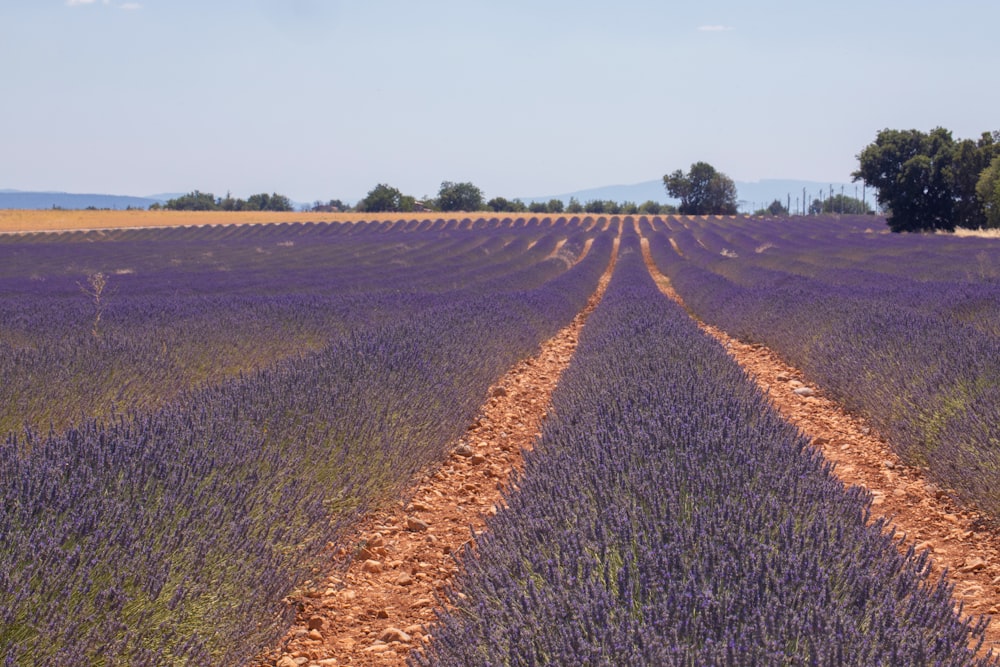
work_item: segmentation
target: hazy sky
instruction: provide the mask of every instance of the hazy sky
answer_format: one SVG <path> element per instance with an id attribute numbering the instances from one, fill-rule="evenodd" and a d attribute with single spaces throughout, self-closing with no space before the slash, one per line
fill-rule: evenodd
<path id="1" fill-rule="evenodd" d="M 962 139 L 1000 128 L 1000 52 L 994 31 L 1000 23 L 1000 3 L 984 0 L 848 0 L 839 2 L 712 0 L 698 2 L 559 0 L 0 0 L 0 188 L 142 195 L 200 190 L 222 195 L 277 191 L 299 201 L 336 198 L 354 202 L 381 181 L 416 196 L 435 195 L 442 181 L 473 181 L 491 198 L 556 194 L 585 188 L 648 181 L 703 159 L 738 181 L 790 178 L 832 182 L 848 181 L 858 153 L 884 127 L 927 130 L 942 125 Z"/>

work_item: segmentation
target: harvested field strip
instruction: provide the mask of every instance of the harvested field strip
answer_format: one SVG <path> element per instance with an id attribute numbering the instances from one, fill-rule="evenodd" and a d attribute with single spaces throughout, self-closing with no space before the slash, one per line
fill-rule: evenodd
<path id="1" fill-rule="evenodd" d="M 945 490 L 928 481 L 924 470 L 904 464 L 883 439 L 860 417 L 848 413 L 798 370 L 784 362 L 767 347 L 742 343 L 718 328 L 703 323 L 692 314 L 700 329 L 717 340 L 768 396 L 781 415 L 810 438 L 813 446 L 835 465 L 833 472 L 846 486 L 857 485 L 872 493 L 873 520 L 884 518 L 891 522 L 901 550 L 928 550 L 931 555 L 932 572 L 936 575 L 944 574 L 953 587 L 956 604 L 961 603 L 965 612 L 975 615 L 1000 614 L 1000 533 L 985 516 L 973 508 L 959 506 Z M 656 266 L 649 252 L 648 239 L 643 238 L 642 245 L 646 264 L 662 292 L 683 306 L 683 300 Z M 983 652 L 993 649 L 1000 652 L 1000 624 L 992 623 L 986 630 Z"/>
<path id="2" fill-rule="evenodd" d="M 520 362 L 493 386 L 477 418 L 440 468 L 427 474 L 403 502 L 365 518 L 348 544 L 330 555 L 332 572 L 303 586 L 296 623 L 275 651 L 261 658 L 258 664 L 291 667 L 305 657 L 307 665 L 403 665 L 411 648 L 431 639 L 425 628 L 434 618 L 434 607 L 457 571 L 454 555 L 470 540 L 470 531 L 483 531 L 484 517 L 495 513 L 511 474 L 523 466 L 522 452 L 532 448 L 550 405 L 551 396 L 576 347 L 580 331 L 605 292 L 617 255 L 617 239 L 610 263 L 588 304 L 567 327 L 543 344 L 537 356 Z"/>

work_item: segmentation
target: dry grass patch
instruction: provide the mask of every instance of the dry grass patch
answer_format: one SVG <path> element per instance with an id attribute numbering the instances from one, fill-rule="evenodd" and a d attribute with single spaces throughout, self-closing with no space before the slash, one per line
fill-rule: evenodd
<path id="1" fill-rule="evenodd" d="M 953 234 L 959 237 L 969 237 L 992 238 L 1000 238 L 1000 228 L 980 229 L 970 229 L 956 228 Z"/>

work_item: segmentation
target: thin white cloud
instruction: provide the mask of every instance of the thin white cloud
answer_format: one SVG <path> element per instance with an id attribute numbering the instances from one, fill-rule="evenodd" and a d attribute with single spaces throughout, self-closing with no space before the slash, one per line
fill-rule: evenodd
<path id="1" fill-rule="evenodd" d="M 129 11 L 142 9 L 142 3 L 129 1 L 131 2 L 122 2 L 116 6 L 120 9 Z M 66 0 L 66 6 L 79 6 L 96 4 L 98 0 Z M 112 0 L 100 0 L 100 4 L 108 7 L 112 6 Z"/>
<path id="2" fill-rule="evenodd" d="M 697 27 L 699 31 L 710 32 L 718 32 L 731 31 L 735 29 L 731 26 L 719 25 L 705 25 Z"/>

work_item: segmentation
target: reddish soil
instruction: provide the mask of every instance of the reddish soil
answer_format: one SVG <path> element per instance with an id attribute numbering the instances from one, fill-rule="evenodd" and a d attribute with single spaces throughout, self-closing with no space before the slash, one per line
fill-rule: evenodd
<path id="1" fill-rule="evenodd" d="M 516 365 L 492 388 L 480 414 L 440 468 L 423 476 L 407 500 L 367 517 L 347 543 L 355 546 L 354 550 L 331 553 L 330 572 L 320 581 L 306 582 L 296 623 L 276 648 L 256 661 L 260 665 L 327 667 L 343 665 L 403 665 L 410 651 L 431 639 L 425 628 L 434 618 L 434 608 L 459 569 L 454 556 L 470 539 L 470 531 L 484 531 L 486 516 L 495 514 L 512 472 L 523 467 L 522 451 L 530 449 L 540 432 L 554 390 L 576 347 L 579 332 L 605 291 L 613 266 L 613 260 L 585 309 L 570 324 L 542 346 L 539 354 Z"/>
<path id="2" fill-rule="evenodd" d="M 953 597 L 966 613 L 976 616 L 1000 614 L 1000 531 L 989 517 L 954 500 L 955 494 L 928 481 L 926 470 L 904 464 L 883 438 L 860 417 L 846 412 L 798 370 L 788 365 L 767 347 L 742 343 L 716 328 L 699 322 L 700 328 L 718 341 L 770 398 L 772 403 L 784 417 L 812 439 L 812 445 L 834 464 L 834 474 L 846 485 L 857 485 L 868 489 L 873 496 L 872 519 L 887 517 L 903 551 L 913 546 L 919 551 L 929 550 L 934 576 L 944 575 L 954 588 Z M 684 305 L 667 278 L 656 269 L 648 252 L 648 243 L 643 238 L 643 249 L 647 264 L 662 292 Z M 1000 623 L 993 622 L 987 630 L 983 650 L 993 649 L 1000 653 Z M 811 389 L 811 395 L 799 395 L 794 390 Z"/>

